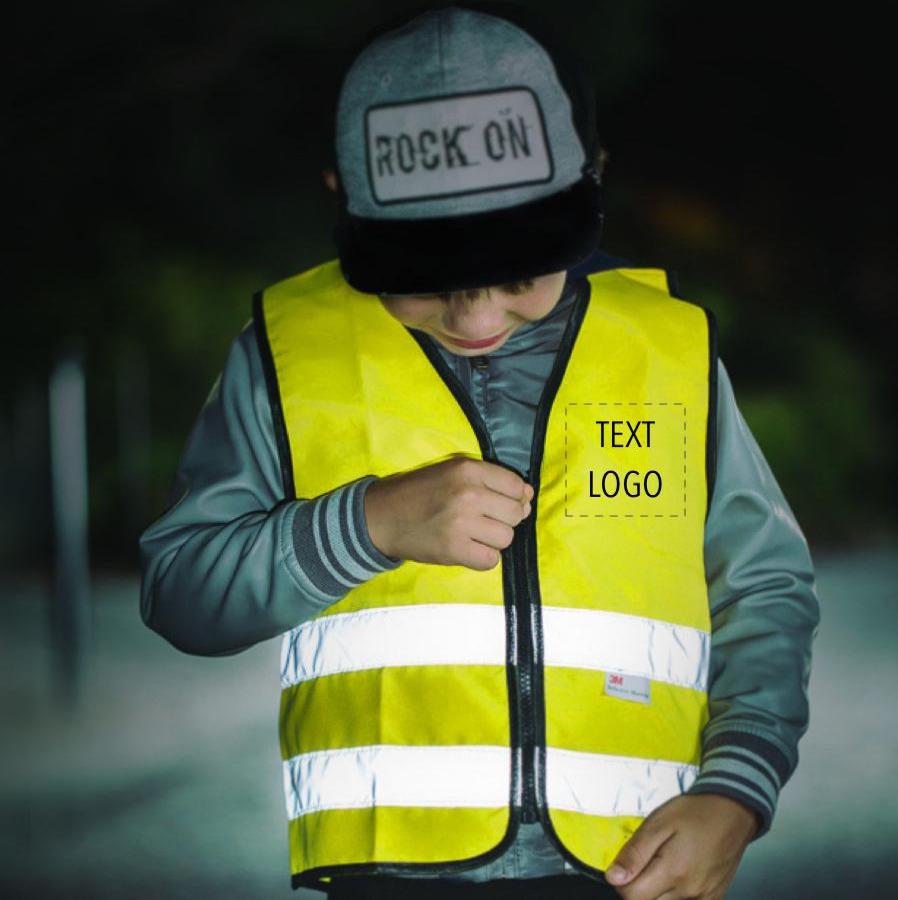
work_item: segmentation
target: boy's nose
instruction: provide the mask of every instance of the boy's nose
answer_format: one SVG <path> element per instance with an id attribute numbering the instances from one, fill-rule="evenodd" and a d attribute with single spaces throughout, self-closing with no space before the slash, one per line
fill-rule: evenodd
<path id="1" fill-rule="evenodd" d="M 504 326 L 504 318 L 502 310 L 488 301 L 478 300 L 473 303 L 462 301 L 449 300 L 443 319 L 445 330 L 456 337 L 463 339 L 475 339 L 490 336 L 502 330 Z"/>

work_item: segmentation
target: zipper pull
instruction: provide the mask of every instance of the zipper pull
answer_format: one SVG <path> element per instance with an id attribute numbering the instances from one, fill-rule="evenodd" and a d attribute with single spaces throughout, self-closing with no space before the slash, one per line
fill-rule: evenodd
<path id="1" fill-rule="evenodd" d="M 471 363 L 473 367 L 482 370 L 488 369 L 489 365 L 489 359 L 484 355 L 471 357 Z"/>

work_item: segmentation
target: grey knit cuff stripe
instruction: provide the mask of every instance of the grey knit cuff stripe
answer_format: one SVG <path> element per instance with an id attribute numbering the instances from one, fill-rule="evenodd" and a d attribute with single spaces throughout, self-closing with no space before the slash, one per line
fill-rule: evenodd
<path id="1" fill-rule="evenodd" d="M 368 556 L 372 558 L 378 571 L 396 568 L 402 563 L 402 559 L 387 555 L 374 545 L 367 528 L 367 521 L 364 510 L 364 502 L 365 494 L 370 484 L 377 480 L 377 476 L 369 475 L 357 482 L 357 489 L 353 496 L 353 513 L 352 522 L 354 526 L 354 535 L 356 546 L 360 545 Z"/>
<path id="2" fill-rule="evenodd" d="M 718 756 L 703 761 L 699 775 L 697 780 L 710 779 L 716 780 L 724 779 L 730 782 L 739 783 L 755 792 L 767 802 L 771 808 L 775 806 L 779 791 L 775 782 L 761 769 L 738 757 L 726 757 Z"/>
<path id="3" fill-rule="evenodd" d="M 351 516 L 359 516 L 359 499 L 364 497 L 357 480 L 300 504 L 294 517 L 293 534 L 297 562 L 306 577 L 324 594 L 335 599 L 342 598 L 354 587 L 388 568 L 396 568 L 402 561 L 386 557 L 368 540 L 370 547 L 361 544 L 353 535 L 359 533 L 358 527 L 353 528 Z M 361 520 L 364 525 L 364 511 L 361 507 Z M 374 476 L 365 476 L 370 481 Z"/>
<path id="4" fill-rule="evenodd" d="M 347 552 L 361 571 L 368 573 L 376 570 L 372 559 L 361 551 L 357 535 L 357 527 L 354 527 L 355 516 L 356 498 L 360 493 L 360 480 L 351 485 L 349 490 L 340 491 L 338 508 L 340 525 L 344 532 L 343 537 Z"/>
<path id="5" fill-rule="evenodd" d="M 723 764 L 723 768 L 732 768 L 734 763 L 738 763 L 744 766 L 750 766 L 752 770 L 757 772 L 759 777 L 770 783 L 773 792 L 778 793 L 782 787 L 779 774 L 764 758 L 747 749 L 733 745 L 716 748 L 704 754 L 703 769 L 707 768 L 717 760 L 727 760 Z"/>
<path id="6" fill-rule="evenodd" d="M 720 732 L 704 742 L 703 749 L 706 758 L 713 749 L 724 747 L 731 749 L 739 748 L 749 756 L 762 757 L 774 770 L 778 778 L 778 787 L 782 787 L 789 779 L 794 768 L 786 758 L 780 749 L 772 743 L 759 735 L 734 729 Z"/>
<path id="7" fill-rule="evenodd" d="M 353 498 L 359 491 L 358 481 L 349 485 L 347 491 L 334 492 L 327 504 L 324 518 L 328 535 L 335 536 L 331 539 L 332 549 L 339 549 L 337 557 L 330 560 L 336 571 L 337 575 L 355 586 L 371 577 L 374 567 L 365 561 L 353 543 L 351 536 L 350 519 L 351 511 L 355 502 Z"/>

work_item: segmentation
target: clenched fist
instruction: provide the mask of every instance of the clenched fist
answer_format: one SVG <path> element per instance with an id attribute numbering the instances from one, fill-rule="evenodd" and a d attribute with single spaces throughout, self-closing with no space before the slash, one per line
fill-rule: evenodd
<path id="1" fill-rule="evenodd" d="M 371 483 L 366 490 L 364 507 L 369 534 L 375 546 L 385 554 L 402 559 L 444 565 L 462 565 L 479 571 L 496 567 L 501 558 L 500 550 L 510 546 L 514 536 L 514 527 L 530 513 L 533 488 L 514 472 L 496 464 L 466 457 L 454 457 L 440 463 L 385 477 Z"/>

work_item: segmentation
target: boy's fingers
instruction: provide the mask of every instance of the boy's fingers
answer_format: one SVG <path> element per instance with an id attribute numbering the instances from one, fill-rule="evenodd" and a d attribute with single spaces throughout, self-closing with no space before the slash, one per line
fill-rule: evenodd
<path id="1" fill-rule="evenodd" d="M 515 527 L 528 512 L 530 504 L 524 500 L 513 500 L 503 495 L 492 493 L 487 500 L 483 512 L 487 516 Z"/>
<path id="2" fill-rule="evenodd" d="M 483 484 L 490 489 L 517 501 L 522 501 L 527 498 L 526 483 L 518 475 L 506 468 L 493 464 L 487 464 L 483 469 Z"/>

